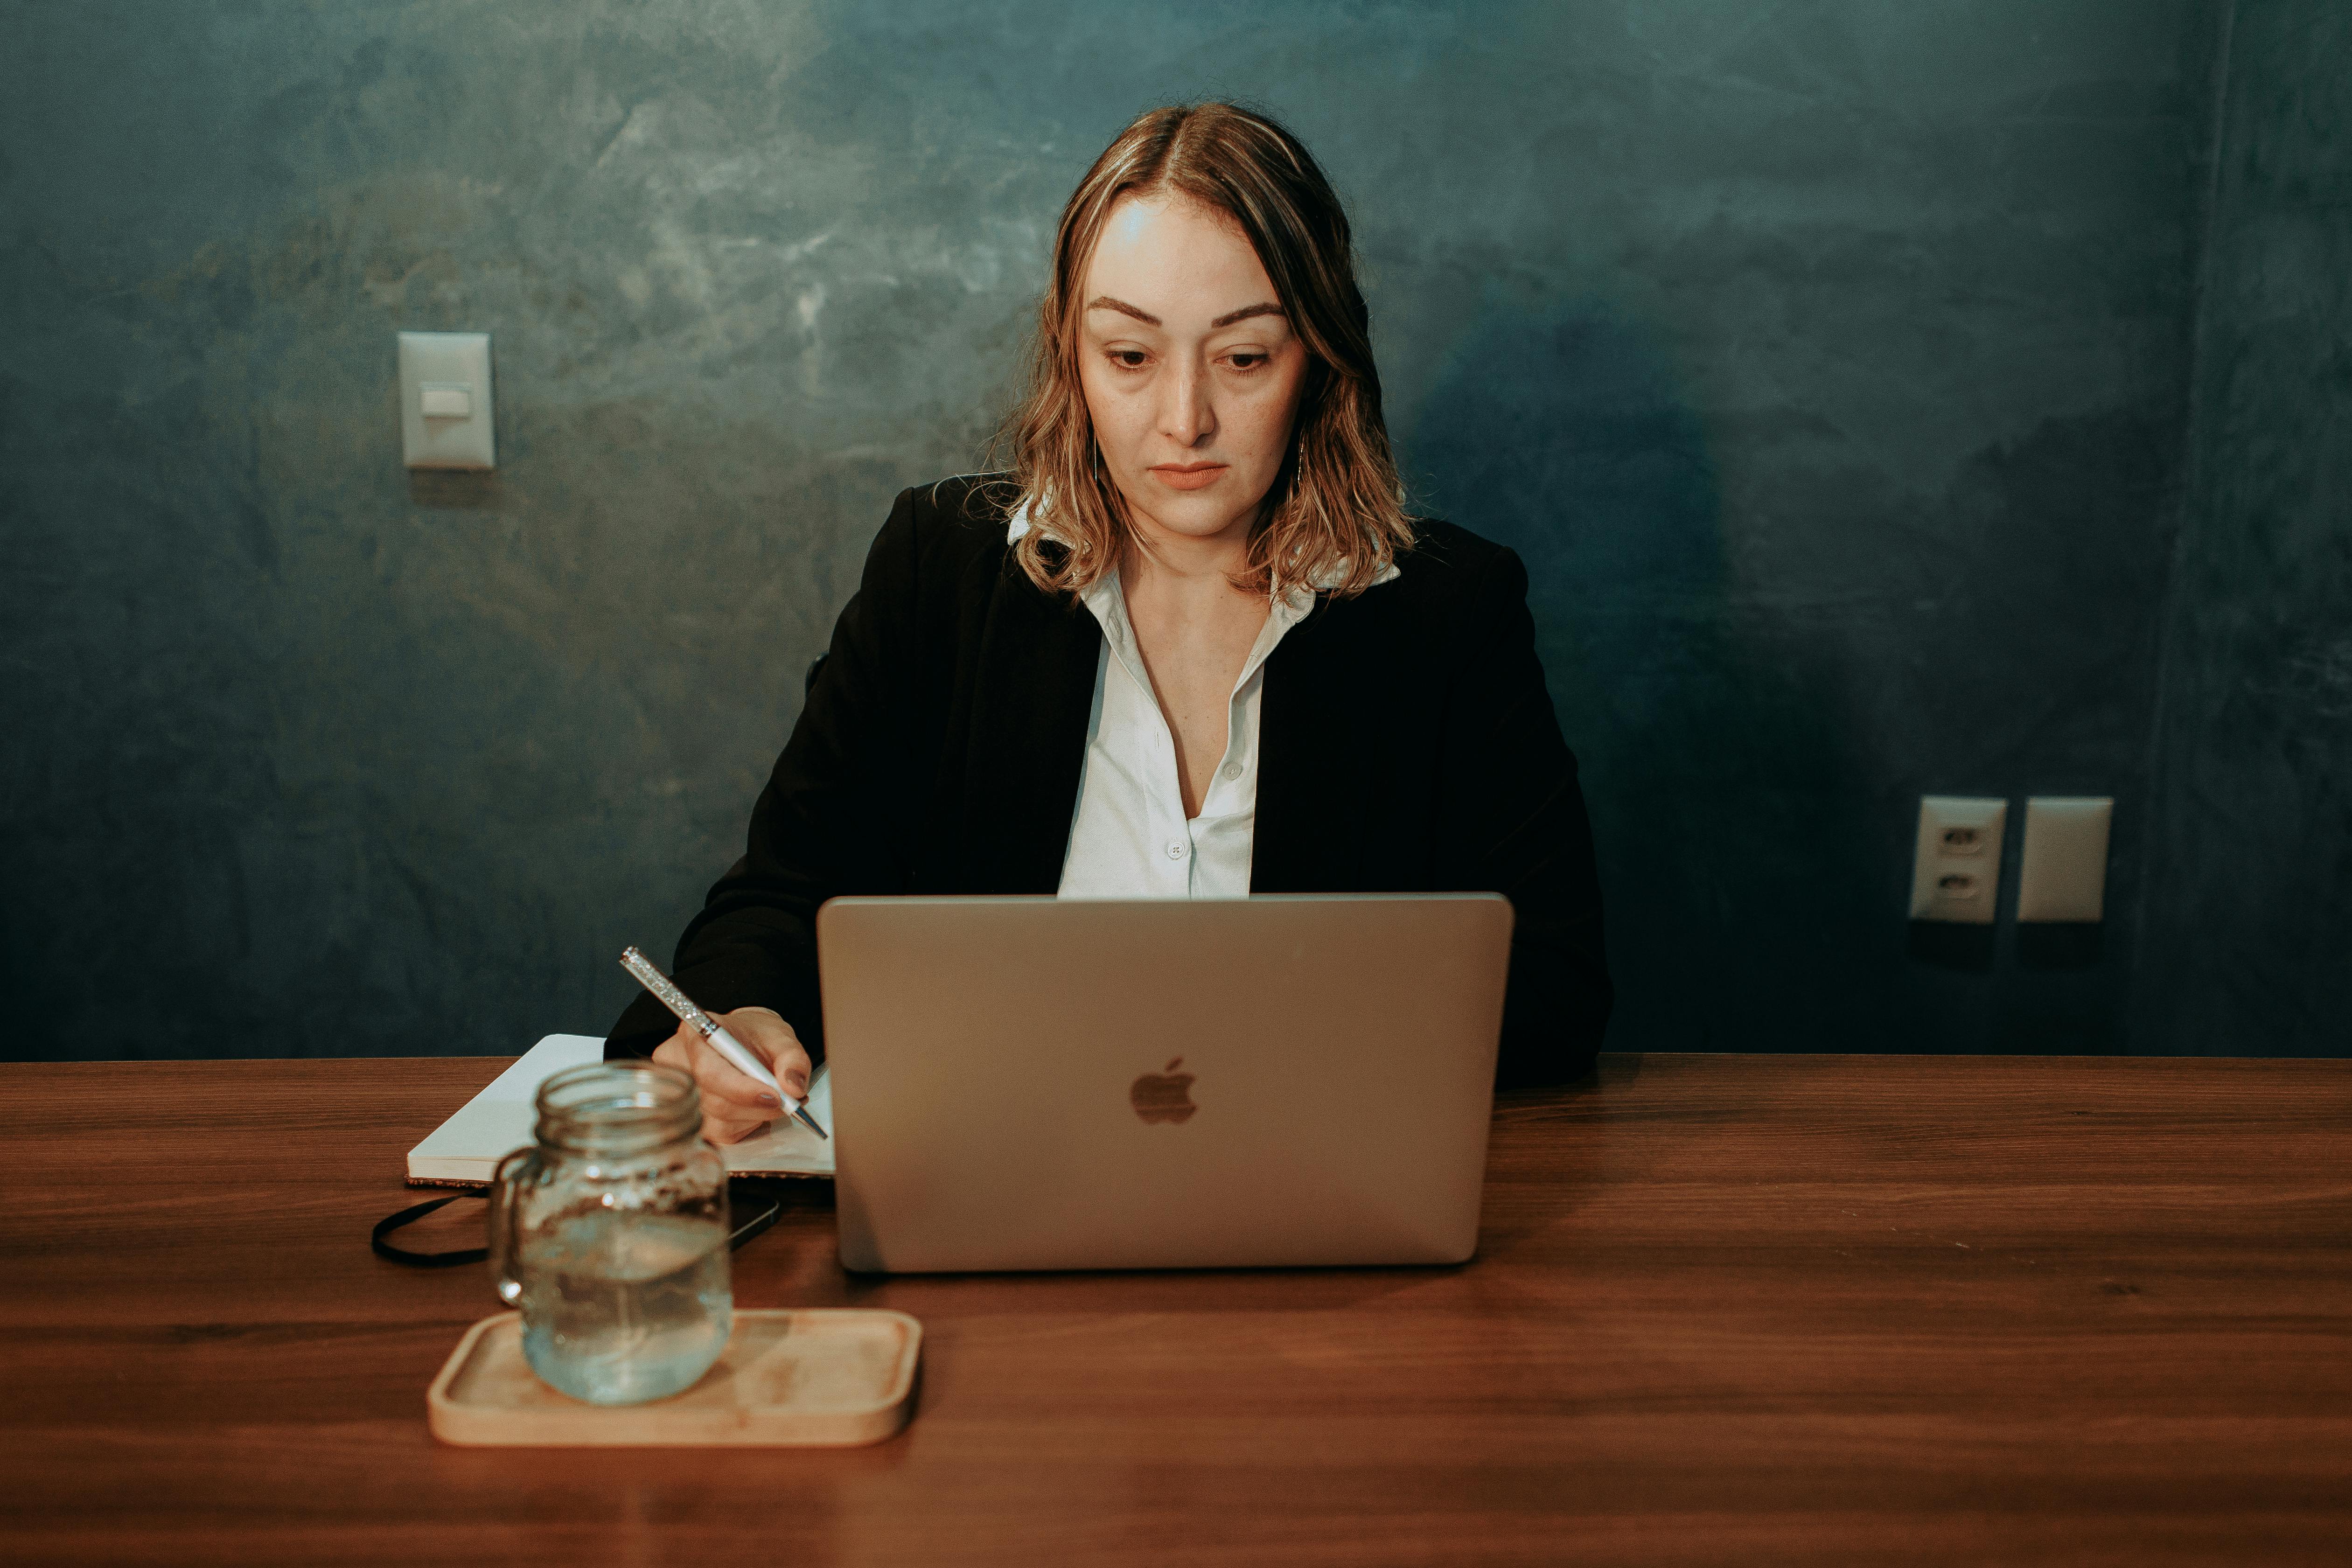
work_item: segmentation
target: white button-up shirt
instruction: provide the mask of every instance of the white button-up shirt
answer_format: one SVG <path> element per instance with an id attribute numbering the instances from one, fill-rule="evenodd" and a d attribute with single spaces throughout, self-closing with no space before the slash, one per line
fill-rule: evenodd
<path id="1" fill-rule="evenodd" d="M 1242 898 L 1250 889 L 1265 663 L 1285 634 L 1312 610 L 1316 595 L 1302 586 L 1271 601 L 1269 616 L 1247 655 L 1229 700 L 1227 748 L 1209 781 L 1199 816 L 1187 818 L 1179 779 L 1175 744 L 1136 643 L 1118 576 L 1113 570 L 1079 595 L 1103 631 L 1079 792 L 1058 893 L 1064 898 Z M 1007 537 L 1017 541 L 1030 528 L 1025 506 L 1011 521 Z M 1379 581 L 1391 581 L 1400 572 L 1392 564 Z"/>

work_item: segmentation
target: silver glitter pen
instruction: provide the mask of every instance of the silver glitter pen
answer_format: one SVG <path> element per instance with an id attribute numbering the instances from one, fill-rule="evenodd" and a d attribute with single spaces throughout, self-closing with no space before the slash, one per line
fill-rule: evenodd
<path id="1" fill-rule="evenodd" d="M 710 1045 L 742 1072 L 775 1092 L 787 1114 L 821 1137 L 830 1140 L 827 1132 L 808 1112 L 803 1103 L 786 1092 L 768 1067 L 714 1019 L 701 1010 L 662 971 L 633 946 L 626 948 L 619 962 L 635 978 L 680 1020 L 702 1035 Z"/>

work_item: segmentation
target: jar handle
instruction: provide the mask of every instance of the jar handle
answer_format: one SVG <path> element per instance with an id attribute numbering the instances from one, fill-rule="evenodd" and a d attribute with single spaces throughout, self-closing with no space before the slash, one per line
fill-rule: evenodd
<path id="1" fill-rule="evenodd" d="M 509 1152 L 496 1166 L 488 1190 L 487 1239 L 488 1260 L 495 1289 L 500 1300 L 511 1307 L 519 1301 L 523 1288 L 516 1266 L 515 1218 L 516 1214 L 515 1187 L 537 1171 L 537 1145 L 527 1145 Z"/>

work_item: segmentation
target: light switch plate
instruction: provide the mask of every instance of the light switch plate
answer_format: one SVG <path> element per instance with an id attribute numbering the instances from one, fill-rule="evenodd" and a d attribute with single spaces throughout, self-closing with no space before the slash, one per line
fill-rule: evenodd
<path id="1" fill-rule="evenodd" d="M 404 462 L 409 468 L 488 469 L 495 467 L 489 335 L 477 332 L 404 332 L 398 333 L 398 359 Z M 462 405 L 469 411 L 459 415 L 441 413 Z"/>
<path id="2" fill-rule="evenodd" d="M 2003 799 L 1927 796 L 1921 799 L 1910 915 L 1915 920 L 1984 925 L 1994 923 L 2007 805 Z"/>
<path id="3" fill-rule="evenodd" d="M 2102 922 L 2113 798 L 2034 797 L 2026 805 L 2017 917 L 2021 922 L 2092 924 Z"/>

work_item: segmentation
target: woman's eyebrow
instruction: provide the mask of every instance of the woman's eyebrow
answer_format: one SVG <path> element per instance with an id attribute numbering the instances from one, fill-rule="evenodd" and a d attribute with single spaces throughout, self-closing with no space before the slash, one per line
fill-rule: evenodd
<path id="1" fill-rule="evenodd" d="M 1213 329 L 1221 329 L 1257 316 L 1285 314 L 1281 306 L 1274 302 L 1260 302 L 1229 312 L 1214 319 L 1210 325 Z M 1106 295 L 1097 297 L 1087 304 L 1087 309 L 1108 309 L 1118 312 L 1155 327 L 1162 325 L 1160 319 L 1128 303 Z"/>
<path id="2" fill-rule="evenodd" d="M 1098 296 L 1087 306 L 1087 310 L 1105 308 L 1122 313 L 1155 327 L 1162 325 L 1160 319 L 1126 302 L 1106 296 Z"/>

